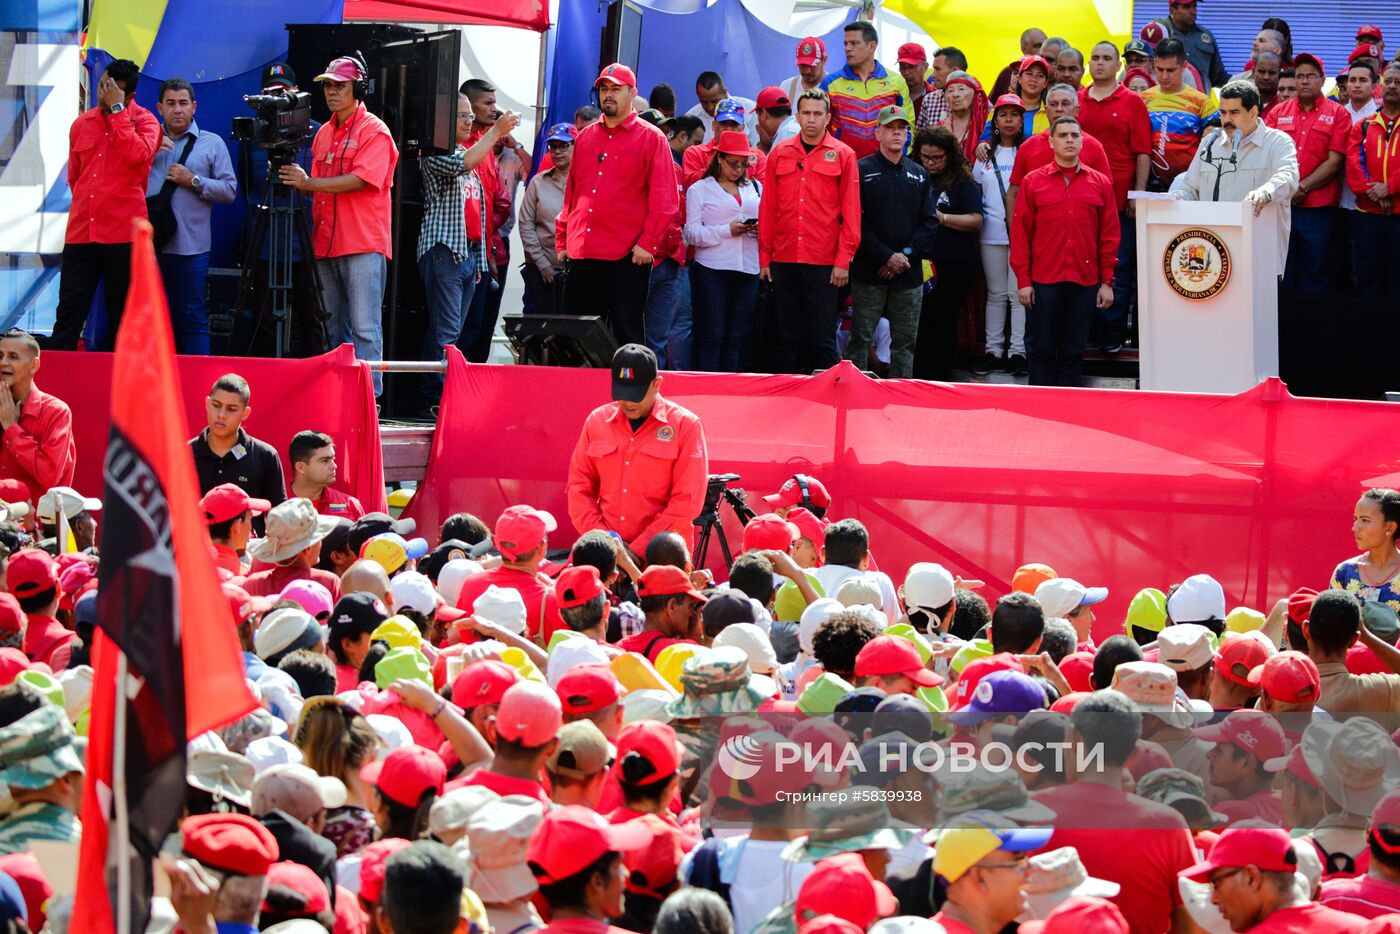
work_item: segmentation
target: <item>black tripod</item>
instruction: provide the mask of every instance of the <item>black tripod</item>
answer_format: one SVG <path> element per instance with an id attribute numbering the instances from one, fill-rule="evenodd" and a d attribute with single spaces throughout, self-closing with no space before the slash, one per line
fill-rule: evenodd
<path id="1" fill-rule="evenodd" d="M 251 353 L 270 311 L 272 319 L 274 357 L 286 356 L 293 289 L 293 237 L 309 270 L 312 284 L 314 328 L 319 335 L 321 347 L 329 347 L 327 328 L 329 316 L 324 306 L 321 281 L 315 263 L 311 237 L 305 213 L 298 207 L 298 192 L 281 182 L 278 176 L 280 165 L 291 163 L 291 155 L 284 160 L 269 152 L 268 180 L 244 251 L 238 294 L 238 309 L 251 311 L 255 320 L 249 347 Z M 267 285 L 262 297 L 258 299 L 255 272 L 264 242 L 268 245 Z"/>
<path id="2" fill-rule="evenodd" d="M 730 489 L 728 483 L 741 479 L 739 474 L 709 475 L 707 490 L 701 513 L 692 523 L 701 529 L 694 559 L 694 567 L 704 568 L 712 532 L 717 531 L 721 552 L 727 568 L 733 565 L 733 556 L 719 514 L 720 497 L 728 503 L 742 525 L 747 525 L 756 515 L 746 502 L 746 492 L 742 488 Z"/>

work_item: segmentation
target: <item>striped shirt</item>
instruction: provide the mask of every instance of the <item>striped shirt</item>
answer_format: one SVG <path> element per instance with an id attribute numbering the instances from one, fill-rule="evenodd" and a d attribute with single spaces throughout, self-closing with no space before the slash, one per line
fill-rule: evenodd
<path id="1" fill-rule="evenodd" d="M 901 75 L 890 72 L 877 62 L 870 77 L 863 80 L 854 73 L 849 65 L 823 79 L 822 87 L 831 98 L 832 114 L 831 131 L 833 135 L 851 148 L 858 159 L 875 153 L 879 148 L 875 137 L 876 119 L 881 108 L 892 105 L 899 106 L 904 112 L 904 119 L 912 126 L 914 121 L 906 85 Z"/>
<path id="2" fill-rule="evenodd" d="M 1141 94 L 1147 107 L 1152 131 L 1150 156 L 1152 177 L 1165 189 L 1175 178 L 1189 167 L 1200 143 L 1203 131 L 1218 108 L 1212 98 L 1193 88 L 1184 86 L 1179 92 L 1167 93 L 1159 87 L 1151 87 Z"/>
<path id="3" fill-rule="evenodd" d="M 461 261 L 471 255 L 479 272 L 488 271 L 486 252 L 479 243 L 473 243 L 467 238 L 465 212 L 468 201 L 476 204 L 482 215 L 480 229 L 486 230 L 486 208 L 481 181 L 475 170 L 465 168 L 466 147 L 460 143 L 453 155 L 420 157 L 424 205 L 417 254 L 419 259 L 436 244 L 441 243 L 450 249 L 457 260 Z"/>

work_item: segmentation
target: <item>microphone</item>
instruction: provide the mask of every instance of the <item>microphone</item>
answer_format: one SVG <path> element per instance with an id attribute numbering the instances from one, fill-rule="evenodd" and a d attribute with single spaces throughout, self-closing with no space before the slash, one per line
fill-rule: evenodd
<path id="1" fill-rule="evenodd" d="M 1232 152 L 1230 162 L 1235 165 L 1237 156 L 1242 140 L 1242 132 L 1237 128 L 1231 133 L 1231 140 Z"/>

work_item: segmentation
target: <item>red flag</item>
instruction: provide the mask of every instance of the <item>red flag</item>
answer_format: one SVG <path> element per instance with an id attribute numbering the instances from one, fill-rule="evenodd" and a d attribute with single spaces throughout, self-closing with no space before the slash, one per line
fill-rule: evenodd
<path id="1" fill-rule="evenodd" d="M 137 221 L 130 289 L 116 345 L 111 392 L 112 416 L 104 468 L 104 510 L 89 746 L 83 796 L 84 828 L 72 930 L 102 934 L 117 930 L 118 898 L 129 898 L 132 932 L 145 931 L 151 895 L 152 861 L 165 837 L 174 830 L 183 805 L 186 739 L 241 717 L 257 706 L 244 680 L 240 647 L 217 582 L 190 450 L 183 435 L 185 423 L 168 310 L 148 223 Z M 125 653 L 128 675 L 118 698 L 119 655 Z M 113 764 L 118 753 L 124 757 L 125 795 Z M 124 813 L 126 828 L 113 824 Z M 122 719 L 124 736 L 115 735 Z"/>

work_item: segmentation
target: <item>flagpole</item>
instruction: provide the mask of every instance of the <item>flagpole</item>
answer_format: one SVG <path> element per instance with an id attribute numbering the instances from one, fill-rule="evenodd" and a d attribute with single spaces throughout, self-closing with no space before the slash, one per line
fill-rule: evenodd
<path id="1" fill-rule="evenodd" d="M 127 658 L 114 641 L 108 641 L 105 649 L 117 652 L 113 741 L 113 766 L 112 785 L 115 808 L 113 827 L 115 838 L 117 890 L 116 917 L 116 934 L 131 934 L 131 872 L 129 814 L 127 795 L 127 778 L 125 768 L 127 713 L 126 685 L 127 681 Z"/>

